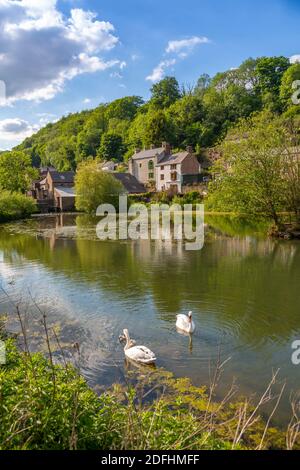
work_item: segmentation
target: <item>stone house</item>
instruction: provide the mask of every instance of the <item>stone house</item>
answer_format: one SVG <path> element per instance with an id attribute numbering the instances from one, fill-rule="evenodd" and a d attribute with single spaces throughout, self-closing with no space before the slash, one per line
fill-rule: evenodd
<path id="1" fill-rule="evenodd" d="M 52 168 L 48 168 L 46 175 L 46 177 L 44 171 L 41 172 L 41 179 L 33 182 L 32 188 L 28 195 L 35 199 L 41 212 L 60 211 L 71 211 L 75 209 L 75 197 L 74 182 L 75 174 L 73 171 L 59 172 Z"/>
<path id="2" fill-rule="evenodd" d="M 197 178 L 201 171 L 201 167 L 193 151 L 192 147 L 187 147 L 186 151 L 172 154 L 170 145 L 164 142 L 160 148 L 152 148 L 148 150 L 138 151 L 137 150 L 129 162 L 129 172 L 135 176 L 140 183 L 147 185 L 154 184 L 157 191 L 166 191 L 171 190 L 176 193 L 182 193 L 185 182 L 185 176 L 193 177 L 194 175 Z"/>
<path id="3" fill-rule="evenodd" d="M 135 153 L 129 161 L 128 163 L 129 167 L 129 173 L 133 175 L 140 183 L 149 185 L 155 183 L 156 179 L 156 165 L 164 158 L 171 155 L 171 148 L 168 143 L 164 142 L 160 148 L 155 148 L 153 147 L 147 150 L 141 150 L 137 149 Z"/>

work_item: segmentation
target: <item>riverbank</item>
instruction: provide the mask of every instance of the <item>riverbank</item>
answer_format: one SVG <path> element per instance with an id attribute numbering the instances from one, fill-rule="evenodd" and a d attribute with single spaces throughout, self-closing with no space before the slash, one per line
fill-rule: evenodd
<path id="1" fill-rule="evenodd" d="M 68 449 L 79 450 L 134 450 L 138 449 L 171 450 L 189 449 L 206 450 L 271 449 L 300 448 L 299 435 L 295 438 L 290 425 L 285 432 L 270 426 L 269 421 L 262 419 L 263 403 L 267 400 L 274 400 L 274 413 L 278 397 L 270 398 L 277 377 L 273 377 L 264 394 L 256 403 L 246 399 L 239 399 L 235 387 L 231 388 L 221 402 L 214 402 L 214 395 L 222 368 L 221 364 L 216 368 L 210 389 L 194 387 L 188 379 L 175 379 L 172 374 L 162 369 L 153 369 L 145 367 L 127 373 L 125 385 L 116 384 L 99 395 L 89 387 L 74 365 L 66 360 L 62 350 L 61 364 L 55 363 L 51 350 L 46 321 L 44 316 L 45 335 L 48 351 L 48 358 L 39 353 L 31 353 L 27 348 L 26 335 L 23 341 L 25 351 L 21 352 L 17 347 L 17 341 L 5 332 L 5 323 L 1 321 L 0 336 L 6 347 L 6 364 L 0 366 L 0 450 L 64 450 Z"/>

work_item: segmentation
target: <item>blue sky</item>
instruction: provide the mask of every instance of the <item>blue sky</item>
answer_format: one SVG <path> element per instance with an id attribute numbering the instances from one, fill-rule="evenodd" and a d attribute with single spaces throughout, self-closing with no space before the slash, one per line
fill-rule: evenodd
<path id="1" fill-rule="evenodd" d="M 47 123 L 56 120 L 65 114 L 91 107 L 123 96 L 135 94 L 148 98 L 151 84 L 166 75 L 175 75 L 180 83 L 194 84 L 202 72 L 213 74 L 237 66 L 248 57 L 283 55 L 289 57 L 300 54 L 299 34 L 300 16 L 300 2 L 296 0 L 175 0 L 109 0 L 0 0 L 0 79 L 6 86 L 6 101 L 0 99 L 0 149 L 10 148 Z"/>

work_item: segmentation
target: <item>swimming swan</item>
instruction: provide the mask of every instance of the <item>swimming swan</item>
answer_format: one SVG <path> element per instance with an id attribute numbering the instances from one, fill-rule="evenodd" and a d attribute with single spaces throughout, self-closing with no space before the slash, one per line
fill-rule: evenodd
<path id="1" fill-rule="evenodd" d="M 130 339 L 128 330 L 124 328 L 123 332 L 124 336 L 120 336 L 120 339 L 126 338 L 126 343 L 124 349 L 125 355 L 130 359 L 137 362 L 144 364 L 153 364 L 156 360 L 156 356 L 151 350 L 144 346 L 136 346 L 135 341 Z"/>
<path id="2" fill-rule="evenodd" d="M 188 315 L 182 314 L 177 315 L 176 326 L 178 329 L 187 333 L 190 334 L 194 333 L 195 329 L 195 325 L 192 319 L 192 312 L 189 312 Z"/>

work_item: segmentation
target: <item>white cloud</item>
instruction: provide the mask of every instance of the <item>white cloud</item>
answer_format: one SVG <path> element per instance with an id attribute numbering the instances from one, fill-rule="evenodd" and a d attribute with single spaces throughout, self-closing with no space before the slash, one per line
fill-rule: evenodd
<path id="1" fill-rule="evenodd" d="M 66 82 L 83 73 L 93 73 L 115 67 L 122 69 L 126 66 L 125 62 L 118 59 L 106 60 L 101 56 L 115 47 L 119 40 L 114 34 L 114 28 L 111 23 L 97 20 L 94 13 L 80 9 L 72 9 L 69 17 L 64 17 L 57 8 L 57 0 L 0 0 L 0 78 L 6 85 L 7 100 L 6 106 L 19 100 L 32 100 L 37 101 L 50 99 L 63 90 Z"/>
<path id="2" fill-rule="evenodd" d="M 91 103 L 91 99 L 89 98 L 87 98 L 83 100 L 83 104 L 90 104 Z"/>
<path id="3" fill-rule="evenodd" d="M 8 119 L 0 120 L 0 130 L 1 140 L 12 141 L 18 140 L 20 141 L 30 136 L 41 127 L 37 125 L 32 126 L 29 122 L 22 119 L 17 118 Z"/>
<path id="4" fill-rule="evenodd" d="M 165 60 L 160 62 L 157 67 L 155 67 L 150 75 L 146 77 L 146 80 L 154 82 L 161 80 L 163 77 L 167 68 L 169 68 L 171 66 L 176 64 L 176 59 L 168 59 L 170 60 Z"/>
<path id="5" fill-rule="evenodd" d="M 161 61 L 153 70 L 151 74 L 146 77 L 146 80 L 156 82 L 160 80 L 164 77 L 166 69 L 176 64 L 178 60 L 182 60 L 186 58 L 193 50 L 197 45 L 202 44 L 206 44 L 211 41 L 206 37 L 202 37 L 195 36 L 185 39 L 179 40 L 175 40 L 169 41 L 165 50 L 165 54 L 170 54 L 175 57 L 167 59 Z"/>
<path id="6" fill-rule="evenodd" d="M 96 53 L 105 50 L 111 50 L 118 42 L 118 38 L 113 35 L 114 29 L 113 25 L 109 22 L 99 21 L 96 20 L 97 15 L 89 11 L 84 11 L 80 9 L 73 9 L 71 12 L 71 18 L 69 18 L 67 35 L 70 39 L 81 44 L 85 43 L 87 51 L 91 53 Z"/>
<path id="7" fill-rule="evenodd" d="M 296 54 L 298 55 L 294 55 L 290 57 L 290 63 L 293 64 L 300 63 L 300 54 Z"/>
<path id="8" fill-rule="evenodd" d="M 169 41 L 165 51 L 169 53 L 179 54 L 182 58 L 186 57 L 197 45 L 202 44 L 206 44 L 210 42 L 210 41 L 207 37 L 203 37 L 193 36 L 193 37 L 185 39 L 179 40 L 175 40 Z"/>

